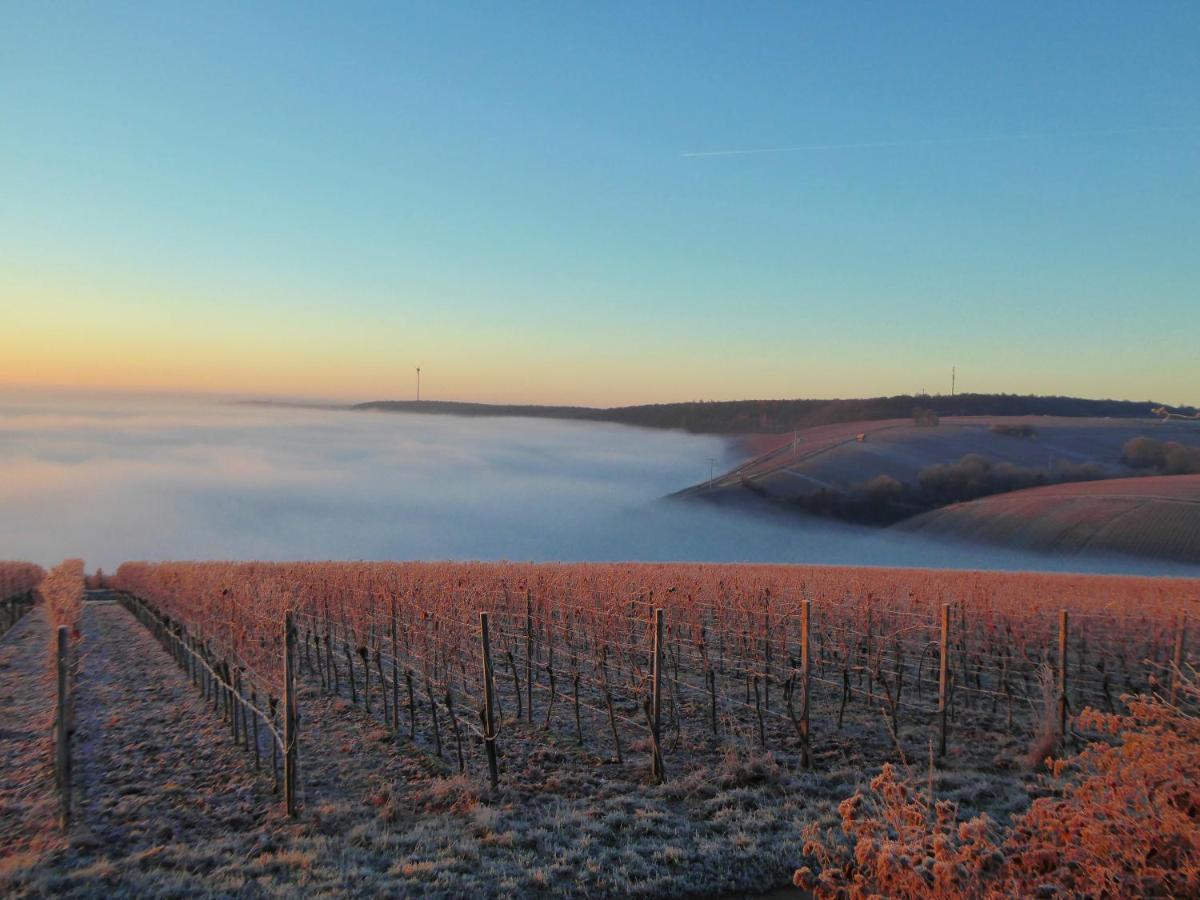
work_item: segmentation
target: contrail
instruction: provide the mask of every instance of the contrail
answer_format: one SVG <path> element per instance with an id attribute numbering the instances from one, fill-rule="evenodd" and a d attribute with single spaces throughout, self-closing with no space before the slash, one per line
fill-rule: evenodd
<path id="1" fill-rule="evenodd" d="M 679 157 L 686 158 L 715 157 L 855 149 L 870 149 L 979 144 L 1022 141 L 1040 139 L 1086 137 L 1103 137 L 1153 133 L 1171 133 L 1196 131 L 1200 126 L 1167 126 L 1117 129 L 1020 133 L 970 137 L 930 139 L 898 140 L 867 142 L 808 144 L 782 147 L 743 149 L 731 149 L 683 152 Z"/>

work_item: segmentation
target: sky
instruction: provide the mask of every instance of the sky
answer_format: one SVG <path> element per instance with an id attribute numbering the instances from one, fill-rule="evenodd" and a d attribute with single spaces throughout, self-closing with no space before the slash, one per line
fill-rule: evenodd
<path id="1" fill-rule="evenodd" d="M 6 3 L 0 18 L 0 385 L 358 399 L 411 398 L 419 364 L 424 398 L 606 405 L 747 397 L 845 397 L 947 390 L 954 365 L 960 390 L 1049 393 L 1186 403 L 1200 402 L 1200 5 L 1193 3 L 603 3 L 158 3 Z"/>

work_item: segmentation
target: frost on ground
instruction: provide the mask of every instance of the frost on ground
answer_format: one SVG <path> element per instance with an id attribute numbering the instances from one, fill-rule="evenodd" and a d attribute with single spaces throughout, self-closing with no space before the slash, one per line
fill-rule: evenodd
<path id="1" fill-rule="evenodd" d="M 483 896 L 549 894 L 717 895 L 768 890 L 786 884 L 802 860 L 802 828 L 811 822 L 837 823 L 836 804 L 872 775 L 871 758 L 886 756 L 891 740 L 876 714 L 864 708 L 818 750 L 814 772 L 800 772 L 789 759 L 741 746 L 680 769 L 665 785 L 650 785 L 644 753 L 631 748 L 623 765 L 580 749 L 569 737 L 511 720 L 503 728 L 501 786 L 493 793 L 477 771 L 459 775 L 452 750 L 443 759 L 393 734 L 348 701 L 302 688 L 302 816 L 294 822 L 283 817 L 268 762 L 261 772 L 154 639 L 118 604 L 89 604 L 84 614 L 77 745 L 77 823 L 65 842 L 54 835 L 52 789 L 42 735 L 35 729 L 51 688 L 42 681 L 44 644 L 35 638 L 45 625 L 37 609 L 0 644 L 0 695 L 6 703 L 3 730 L 0 889 L 7 896 L 104 896 L 118 892 L 142 896 L 400 894 Z M 1010 766 L 1001 769 L 964 758 L 937 776 L 936 788 L 968 810 L 987 809 L 1000 818 L 1028 803 L 1027 775 Z"/>
<path id="2" fill-rule="evenodd" d="M 0 890 L 14 873 L 18 874 L 46 854 L 62 849 L 63 842 L 55 827 L 56 808 L 53 791 L 53 772 L 49 765 L 51 748 L 50 731 L 53 718 L 54 689 L 49 677 L 47 661 L 49 627 L 44 607 L 38 605 L 0 638 L 0 774 L 0 872 Z"/>

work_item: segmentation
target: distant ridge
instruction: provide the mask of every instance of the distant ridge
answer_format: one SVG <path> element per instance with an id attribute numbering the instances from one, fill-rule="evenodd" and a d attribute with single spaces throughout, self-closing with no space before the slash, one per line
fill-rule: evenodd
<path id="1" fill-rule="evenodd" d="M 388 412 L 500 417 L 531 417 L 606 422 L 653 428 L 681 429 L 693 433 L 718 434 L 782 433 L 801 428 L 845 422 L 905 418 L 911 416 L 915 408 L 931 409 L 940 416 L 1016 416 L 1035 415 L 1081 417 L 1150 418 L 1153 409 L 1162 404 L 1152 401 L 1101 400 L 1056 396 L 1029 396 L 1006 394 L 960 394 L 952 396 L 902 395 L 862 399 L 818 399 L 705 401 L 604 408 L 573 406 L 512 405 L 441 401 L 375 401 L 353 405 L 352 409 Z M 1194 407 L 1179 407 L 1184 413 L 1196 412 Z"/>

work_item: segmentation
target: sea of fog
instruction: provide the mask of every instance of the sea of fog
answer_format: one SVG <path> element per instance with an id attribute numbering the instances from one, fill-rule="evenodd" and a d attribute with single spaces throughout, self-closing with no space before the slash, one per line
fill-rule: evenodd
<path id="1" fill-rule="evenodd" d="M 1197 574 L 1197 568 L 1131 560 L 1062 558 L 932 542 L 822 521 L 783 521 L 691 503 L 662 502 L 663 496 L 708 477 L 711 459 L 718 472 L 739 463 L 737 442 L 714 437 L 612 425 L 511 418 L 470 418 L 244 405 L 191 398 L 78 397 L 11 393 L 0 396 L 0 558 L 29 559 L 47 565 L 72 555 L 109 570 L 127 559 L 655 560 L 740 561 Z"/>

